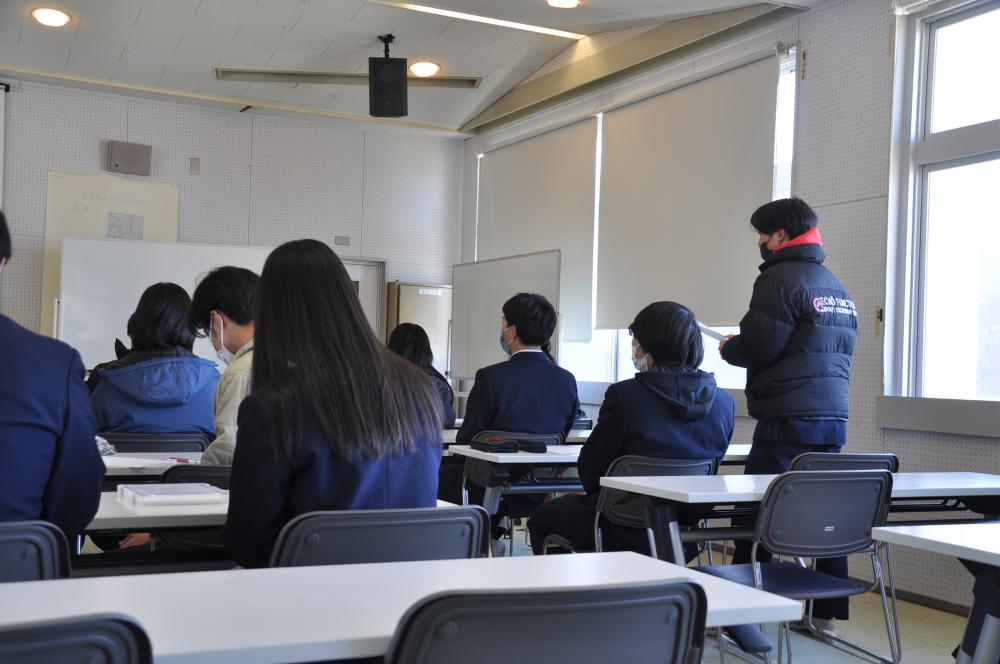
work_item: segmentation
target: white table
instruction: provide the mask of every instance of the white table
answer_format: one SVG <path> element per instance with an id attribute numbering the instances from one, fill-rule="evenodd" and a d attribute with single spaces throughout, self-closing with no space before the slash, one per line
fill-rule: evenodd
<path id="1" fill-rule="evenodd" d="M 981 612 L 985 615 L 978 637 L 973 631 L 977 628 L 969 621 L 963 643 L 976 641 L 974 652 L 970 653 L 963 646 L 957 659 L 957 664 L 980 663 L 995 664 L 1000 656 L 1000 616 L 991 615 L 988 609 L 991 599 L 1000 595 L 997 571 L 1000 566 L 1000 522 L 927 525 L 906 525 L 879 527 L 872 530 L 872 539 L 890 544 L 909 547 L 975 562 L 993 569 L 977 576 L 973 602 L 973 613 Z"/>
<path id="2" fill-rule="evenodd" d="M 165 469 L 179 463 L 186 463 L 177 459 L 188 459 L 190 463 L 199 463 L 203 454 L 199 452 L 152 452 L 148 453 L 139 453 L 119 454 L 101 457 L 106 466 L 105 477 L 111 477 L 132 476 L 136 477 L 145 476 L 160 476 Z"/>
<path id="3" fill-rule="evenodd" d="M 559 589 L 688 580 L 699 582 L 707 593 L 707 626 L 794 620 L 802 615 L 800 603 L 637 554 L 613 553 L 287 568 L 91 578 L 4 584 L 0 613 L 0 626 L 113 611 L 135 617 L 149 634 L 157 664 L 188 662 L 279 662 L 383 656 L 402 614 L 414 603 L 434 593 L 454 590 Z"/>
<path id="4" fill-rule="evenodd" d="M 572 430 L 566 437 L 565 442 L 579 444 L 586 442 L 592 430 Z M 456 429 L 442 430 L 442 441 L 444 445 L 451 445 L 455 443 L 458 430 Z"/>
<path id="5" fill-rule="evenodd" d="M 499 464 L 576 464 L 583 445 L 572 445 L 548 446 L 546 453 L 534 453 L 521 451 L 512 453 L 498 453 L 476 450 L 466 445 L 450 445 L 449 450 L 452 454 Z M 745 462 L 751 446 L 747 444 L 730 445 L 723 460 L 724 464 Z"/>
<path id="6" fill-rule="evenodd" d="M 207 527 L 220 527 L 226 523 L 228 508 L 228 496 L 221 502 L 192 505 L 162 505 L 134 507 L 118 500 L 116 492 L 102 492 L 99 508 L 95 516 L 85 530 L 89 531 L 110 530 L 128 530 L 145 532 L 168 529 Z M 437 507 L 455 507 L 454 503 L 438 500 Z"/>
<path id="7" fill-rule="evenodd" d="M 601 477 L 602 486 L 648 496 L 664 501 L 665 505 L 679 504 L 727 505 L 737 503 L 752 503 L 761 501 L 768 486 L 778 475 L 730 475 L 663 477 Z M 892 499 L 936 499 L 978 496 L 1000 496 L 1000 476 L 973 472 L 941 472 L 907 473 L 893 474 Z M 673 560 L 683 560 L 682 542 L 698 540 L 697 531 L 681 534 L 680 525 L 674 517 L 675 510 L 663 509 L 664 505 L 658 505 L 656 517 L 647 516 L 649 527 L 653 529 L 657 539 L 669 541 Z M 658 555 L 668 553 L 658 549 Z"/>

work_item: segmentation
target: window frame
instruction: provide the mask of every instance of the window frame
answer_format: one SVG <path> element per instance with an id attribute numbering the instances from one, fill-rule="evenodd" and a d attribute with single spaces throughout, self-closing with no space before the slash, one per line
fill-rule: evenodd
<path id="1" fill-rule="evenodd" d="M 945 0 L 907 16 L 898 16 L 896 30 L 896 79 L 894 85 L 892 148 L 890 172 L 889 213 L 884 351 L 884 394 L 879 400 L 877 415 L 879 427 L 996 436 L 995 419 L 1000 413 L 1000 402 L 929 398 L 921 396 L 921 363 L 925 320 L 927 207 L 926 203 L 928 174 L 935 171 L 1000 158 L 1000 119 L 931 133 L 935 38 L 938 29 L 1000 8 L 1000 0 Z M 960 404 L 965 421 L 959 425 L 953 415 Z"/>

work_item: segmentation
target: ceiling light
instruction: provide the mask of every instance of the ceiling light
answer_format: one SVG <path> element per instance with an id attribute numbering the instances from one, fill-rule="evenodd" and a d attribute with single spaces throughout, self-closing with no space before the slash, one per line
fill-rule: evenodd
<path id="1" fill-rule="evenodd" d="M 70 15 L 63 11 L 52 8 L 36 8 L 30 12 L 31 16 L 40 24 L 49 27 L 62 27 L 69 23 L 71 19 Z"/>
<path id="2" fill-rule="evenodd" d="M 422 78 L 430 77 L 435 75 L 440 71 L 441 67 L 436 63 L 428 61 L 417 61 L 409 66 L 409 70 L 414 76 Z"/>
<path id="3" fill-rule="evenodd" d="M 404 9 L 443 16 L 456 19 L 489 24 L 502 27 L 527 31 L 559 37 L 578 40 L 584 39 L 587 35 L 498 19 L 439 8 L 393 0 L 367 0 L 374 3 Z"/>
<path id="4" fill-rule="evenodd" d="M 547 4 L 552 7 L 557 8 L 576 8 L 579 4 L 579 0 L 547 0 Z"/>

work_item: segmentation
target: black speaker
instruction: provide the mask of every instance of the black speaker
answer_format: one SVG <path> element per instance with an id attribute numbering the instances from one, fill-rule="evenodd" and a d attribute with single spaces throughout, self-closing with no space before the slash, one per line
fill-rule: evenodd
<path id="1" fill-rule="evenodd" d="M 407 60 L 403 58 L 371 57 L 369 61 L 369 87 L 370 115 L 377 117 L 402 117 L 408 115 L 407 102 Z"/>

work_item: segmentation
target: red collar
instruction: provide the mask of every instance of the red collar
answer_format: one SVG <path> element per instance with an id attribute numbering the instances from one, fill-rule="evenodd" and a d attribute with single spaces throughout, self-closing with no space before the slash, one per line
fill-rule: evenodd
<path id="1" fill-rule="evenodd" d="M 796 246 L 815 244 L 816 245 L 822 245 L 823 242 L 818 228 L 815 227 L 798 236 L 781 244 L 776 250 L 777 251 Z"/>

